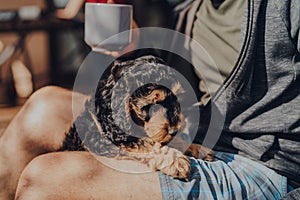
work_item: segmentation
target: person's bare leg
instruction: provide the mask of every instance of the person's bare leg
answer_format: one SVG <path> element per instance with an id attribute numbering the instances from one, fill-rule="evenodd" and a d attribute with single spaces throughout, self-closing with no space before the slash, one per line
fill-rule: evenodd
<path id="1" fill-rule="evenodd" d="M 32 161 L 25 169 L 22 174 L 18 186 L 16 196 L 16 200 L 35 200 L 44 199 L 42 200 L 69 199 L 83 200 L 90 199 L 161 199 L 161 193 L 159 179 L 157 173 L 145 173 L 137 174 L 121 172 L 110 168 L 102 164 L 87 152 L 61 152 L 59 153 L 52 153 L 40 156 Z"/>
<path id="2" fill-rule="evenodd" d="M 45 87 L 32 95 L 11 122 L 6 130 L 0 140 L 1 151 L 0 152 L 0 200 L 13 199 L 19 177 L 25 166 L 34 158 L 39 155 L 57 150 L 60 146 L 64 138 L 65 134 L 73 120 L 72 111 L 72 92 L 56 87 Z M 78 102 L 83 105 L 84 96 L 79 95 Z"/>

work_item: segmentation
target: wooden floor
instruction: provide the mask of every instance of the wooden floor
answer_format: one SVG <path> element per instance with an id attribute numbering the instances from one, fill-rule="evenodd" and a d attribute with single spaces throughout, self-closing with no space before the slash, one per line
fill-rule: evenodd
<path id="1" fill-rule="evenodd" d="M 17 106 L 15 107 L 11 107 L 1 108 L 0 106 L 0 136 L 2 135 L 7 126 L 11 120 L 19 110 L 21 107 L 22 106 Z"/>

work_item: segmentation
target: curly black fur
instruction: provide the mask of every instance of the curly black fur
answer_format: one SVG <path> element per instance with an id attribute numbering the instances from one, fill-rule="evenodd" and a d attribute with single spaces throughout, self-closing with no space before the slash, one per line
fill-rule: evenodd
<path id="1" fill-rule="evenodd" d="M 131 147 L 144 145 L 145 141 L 143 138 L 147 136 L 141 127 L 139 128 L 136 124 L 142 126 L 145 121 L 149 120 L 151 113 L 149 113 L 150 108 L 153 103 L 143 106 L 144 117 L 134 113 L 128 112 L 129 104 L 135 101 L 144 95 L 148 94 L 155 89 L 160 89 L 165 90 L 167 94 L 165 100 L 157 103 L 166 108 L 167 117 L 171 125 L 180 122 L 180 107 L 176 97 L 169 88 L 177 81 L 172 71 L 161 59 L 151 56 L 144 56 L 137 59 L 123 62 L 115 61 L 102 77 L 98 84 L 95 94 L 90 96 L 90 99 L 86 102 L 84 112 L 77 118 L 67 134 L 61 150 L 88 150 L 99 155 L 114 156 L 122 154 L 121 146 Z M 96 116 L 102 130 L 100 131 L 92 117 L 92 115 Z"/>

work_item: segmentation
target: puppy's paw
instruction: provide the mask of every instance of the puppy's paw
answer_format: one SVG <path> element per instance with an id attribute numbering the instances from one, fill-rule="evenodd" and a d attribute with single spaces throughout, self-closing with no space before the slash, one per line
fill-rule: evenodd
<path id="1" fill-rule="evenodd" d="M 198 158 L 202 159 L 206 161 L 213 161 L 214 157 L 214 151 L 199 144 L 191 144 L 187 150 L 186 150 L 184 154 L 190 156 L 191 156 L 198 159 Z"/>
<path id="2" fill-rule="evenodd" d="M 213 150 L 209 149 L 208 148 L 209 151 L 205 153 L 204 157 L 202 159 L 206 161 L 210 161 L 210 162 L 214 160 L 214 156 L 215 154 Z"/>
<path id="3" fill-rule="evenodd" d="M 158 169 L 162 172 L 175 178 L 183 179 L 187 179 L 190 173 L 191 168 L 189 159 L 179 151 L 178 150 L 169 148 L 167 155 L 164 155 L 163 161 L 159 167 L 158 165 Z"/>

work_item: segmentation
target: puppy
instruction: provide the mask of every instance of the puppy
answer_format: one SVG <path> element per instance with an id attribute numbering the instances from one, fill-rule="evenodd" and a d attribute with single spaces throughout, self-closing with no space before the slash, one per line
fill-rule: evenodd
<path id="1" fill-rule="evenodd" d="M 100 79 L 95 94 L 90 96 L 86 103 L 84 112 L 77 118 L 67 134 L 61 150 L 87 150 L 101 156 L 114 157 L 120 159 L 133 159 L 146 165 L 155 171 L 159 170 L 164 173 L 173 177 L 183 179 L 187 179 L 190 171 L 190 166 L 188 158 L 180 151 L 174 148 L 171 148 L 166 145 L 180 132 L 185 128 L 186 122 L 176 95 L 178 95 L 184 92 L 173 71 L 160 59 L 153 56 L 144 56 L 137 59 L 123 62 L 115 61 Z M 189 155 L 197 157 L 204 154 L 203 158 L 207 160 L 212 160 L 214 152 L 199 145 L 193 145 L 185 152 Z"/>

